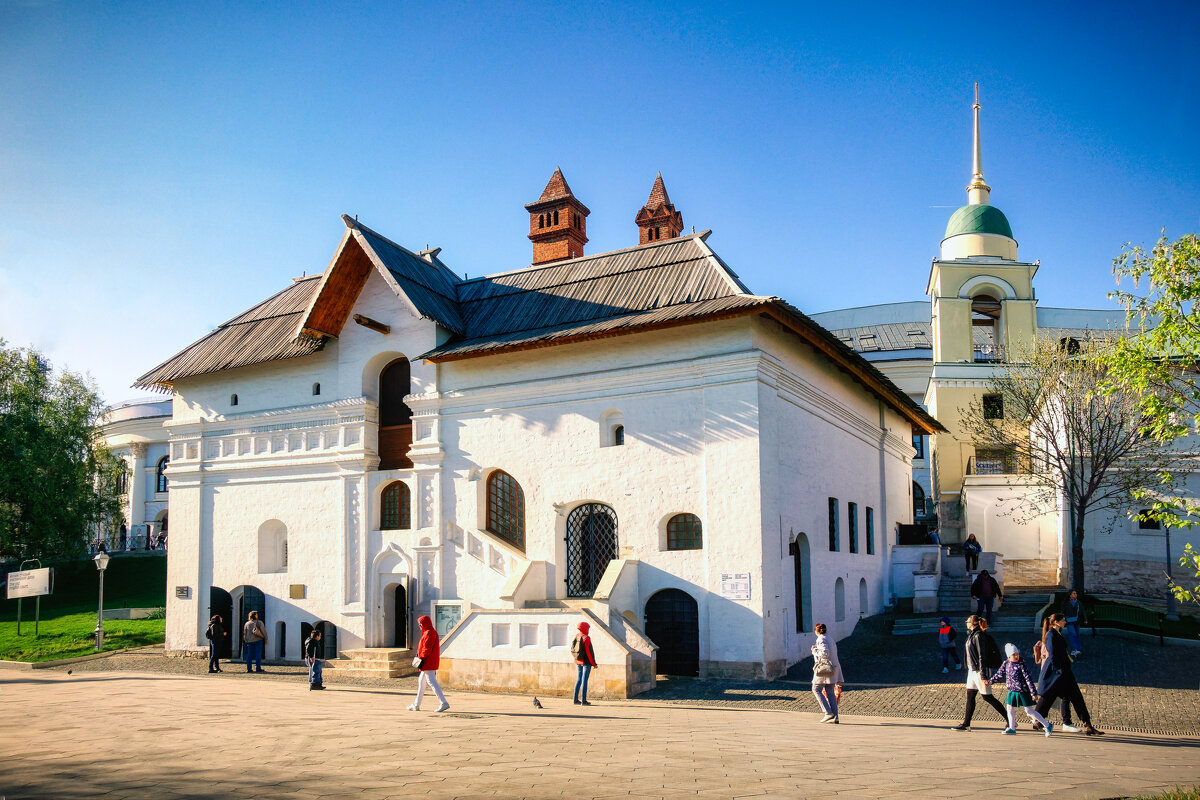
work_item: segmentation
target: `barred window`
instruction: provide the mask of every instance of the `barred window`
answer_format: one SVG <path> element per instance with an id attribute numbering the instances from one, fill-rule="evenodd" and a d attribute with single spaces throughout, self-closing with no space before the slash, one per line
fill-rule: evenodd
<path id="1" fill-rule="evenodd" d="M 703 545 L 702 536 L 702 525 L 698 516 L 688 513 L 672 516 L 667 524 L 667 538 L 668 550 L 682 550 L 701 549 Z"/>
<path id="2" fill-rule="evenodd" d="M 169 456 L 164 456 L 159 461 L 157 465 L 156 478 L 156 492 L 160 493 L 168 491 L 168 480 L 165 471 L 169 463 Z"/>
<path id="3" fill-rule="evenodd" d="M 394 481 L 384 489 L 381 498 L 381 530 L 404 530 L 411 529 L 411 494 L 407 485 L 402 481 Z"/>
<path id="4" fill-rule="evenodd" d="M 512 476 L 501 470 L 495 470 L 489 477 L 487 483 L 487 494 L 488 500 L 486 529 L 524 551 L 525 547 L 525 514 L 523 490 Z"/>

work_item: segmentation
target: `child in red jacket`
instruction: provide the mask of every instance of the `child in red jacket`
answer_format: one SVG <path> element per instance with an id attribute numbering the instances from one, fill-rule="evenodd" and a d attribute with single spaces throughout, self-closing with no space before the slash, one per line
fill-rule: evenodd
<path id="1" fill-rule="evenodd" d="M 440 660 L 440 640 L 429 616 L 421 616 L 418 621 L 422 631 L 417 653 L 417 664 L 420 674 L 415 701 L 407 710 L 419 711 L 426 685 L 431 687 L 440 703 L 435 712 L 444 712 L 450 707 L 437 680 L 437 671 Z"/>

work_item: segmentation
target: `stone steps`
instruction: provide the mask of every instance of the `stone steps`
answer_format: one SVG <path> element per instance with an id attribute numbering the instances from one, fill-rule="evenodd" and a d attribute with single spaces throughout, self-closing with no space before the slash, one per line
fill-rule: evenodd
<path id="1" fill-rule="evenodd" d="M 1032 616 L 1008 617 L 995 616 L 987 629 L 994 634 L 998 632 L 1011 633 L 1027 633 L 1034 637 L 1037 633 Z M 893 624 L 892 635 L 898 635 L 936 634 L 940 625 L 940 619 L 922 618 L 896 619 Z M 960 619 L 953 623 L 959 635 L 958 643 L 965 641 L 966 634 L 965 625 Z"/>
<path id="2" fill-rule="evenodd" d="M 415 654 L 410 648 L 363 648 L 359 649 L 342 650 L 341 658 L 329 659 L 324 662 L 326 679 L 340 676 L 384 679 L 405 677 L 417 674 L 418 670 L 412 666 L 411 661 Z"/>

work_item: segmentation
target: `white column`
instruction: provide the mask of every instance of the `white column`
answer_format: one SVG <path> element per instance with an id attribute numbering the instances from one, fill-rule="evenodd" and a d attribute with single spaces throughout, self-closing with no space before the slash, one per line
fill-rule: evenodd
<path id="1" fill-rule="evenodd" d="M 129 494 L 130 502 L 130 513 L 129 546 L 132 547 L 137 543 L 134 534 L 134 526 L 141 525 L 145 523 L 146 477 L 146 445 L 142 443 L 134 443 L 131 447 L 133 461 L 130 476 Z"/>

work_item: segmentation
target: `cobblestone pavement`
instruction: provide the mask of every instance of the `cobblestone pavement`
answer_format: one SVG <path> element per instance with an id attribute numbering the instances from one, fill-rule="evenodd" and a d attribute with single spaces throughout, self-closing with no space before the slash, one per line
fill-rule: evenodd
<path id="1" fill-rule="evenodd" d="M 817 716 L 741 707 L 728 709 L 632 700 L 573 706 L 563 698 L 543 698 L 544 709 L 535 709 L 529 697 L 451 692 L 449 713 L 406 712 L 412 691 L 336 684 L 323 693 L 308 692 L 295 672 L 260 676 L 183 674 L 178 663 L 173 674 L 86 669 L 0 672 L 0 770 L 0 793 L 7 798 L 150 798 L 154 800 L 370 798 L 751 798 L 951 798 L 971 796 L 1083 799 L 1126 797 L 1200 783 L 1199 739 L 1114 733 L 1099 739 L 1072 735 L 1000 737 L 995 731 L 957 734 L 938 724 L 883 717 L 845 717 L 839 726 L 818 724 Z M 971 763 L 969 778 L 957 765 Z"/>
<path id="2" fill-rule="evenodd" d="M 1094 639 L 1085 635 L 1084 652 L 1074 667 L 1096 726 L 1106 730 L 1171 734 L 1200 735 L 1200 649 L 1160 646 L 1103 635 Z M 940 655 L 935 635 L 891 636 L 891 619 L 883 615 L 861 621 L 852 636 L 839 643 L 839 654 L 848 682 L 842 704 L 846 715 L 904 717 L 927 720 L 962 721 L 965 672 L 940 673 Z M 815 712 L 818 707 L 810 691 L 811 659 L 795 665 L 786 680 L 767 682 L 661 679 L 657 688 L 636 698 L 641 701 L 767 710 Z M 161 647 L 141 649 L 59 668 L 58 672 L 127 671 L 206 676 L 206 660 L 163 658 Z M 247 675 L 240 663 L 229 663 L 215 680 L 281 680 L 303 682 L 306 669 L 299 666 L 267 664 L 265 675 Z M 415 691 L 416 678 L 381 680 L 338 677 L 335 670 L 325 671 L 330 684 Z M 987 705 L 980 703 L 973 723 L 978 727 L 1000 729 L 1003 723 Z M 1036 635 L 1031 631 L 1016 641 L 1028 655 Z M 1018 637 L 1000 633 L 999 643 Z"/>

